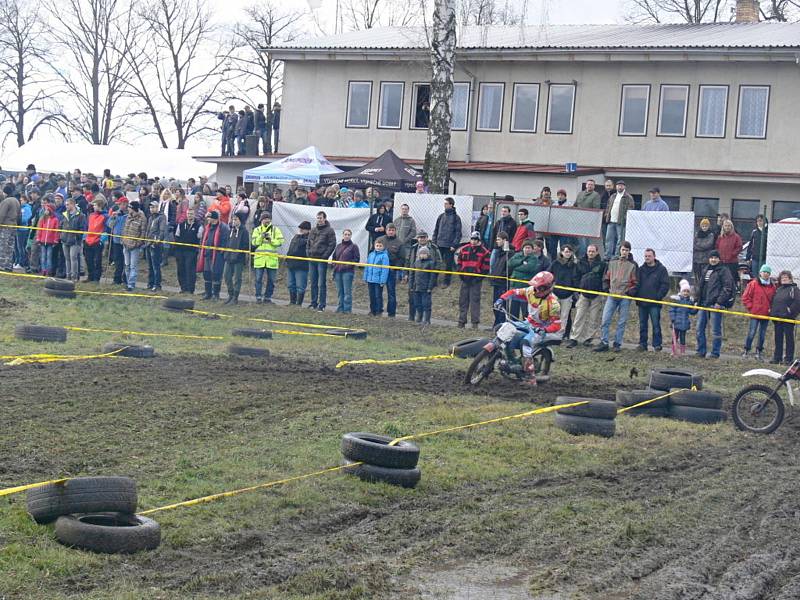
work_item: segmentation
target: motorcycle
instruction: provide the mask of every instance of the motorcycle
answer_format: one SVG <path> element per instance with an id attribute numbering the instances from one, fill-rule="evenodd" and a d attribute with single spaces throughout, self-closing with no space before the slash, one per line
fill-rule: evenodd
<path id="1" fill-rule="evenodd" d="M 477 354 L 467 370 L 465 381 L 467 385 L 476 386 L 489 377 L 496 367 L 504 378 L 521 380 L 527 376 L 524 369 L 521 340 L 531 331 L 530 325 L 525 321 L 517 320 L 504 310 L 509 320 L 496 328 L 494 339 L 486 344 L 482 350 Z M 549 340 L 535 346 L 531 358 L 533 362 L 533 370 L 538 382 L 542 382 L 549 378 L 550 367 L 554 359 L 552 347 L 561 344 L 561 339 L 556 340 Z"/>
<path id="2" fill-rule="evenodd" d="M 796 359 L 784 373 L 762 368 L 750 370 L 744 373 L 742 377 L 766 376 L 779 381 L 775 387 L 759 384 L 748 385 L 739 391 L 732 404 L 732 417 L 735 424 L 740 430 L 767 434 L 774 432 L 783 422 L 785 414 L 784 402 L 779 392 L 785 386 L 791 408 L 795 407 L 795 395 L 798 391 L 793 387 L 791 382 L 800 380 L 800 359 Z"/>

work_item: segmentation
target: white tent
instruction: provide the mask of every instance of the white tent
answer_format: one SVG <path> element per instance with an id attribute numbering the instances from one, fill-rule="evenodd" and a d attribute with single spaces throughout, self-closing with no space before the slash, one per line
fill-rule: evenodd
<path id="1" fill-rule="evenodd" d="M 277 161 L 244 171 L 244 181 L 248 182 L 286 184 L 296 180 L 300 186 L 309 187 L 317 184 L 321 175 L 336 173 L 342 172 L 336 167 L 314 146 L 310 146 L 296 153 Z"/>
<path id="2" fill-rule="evenodd" d="M 213 164 L 194 160 L 188 150 L 165 149 L 158 147 L 129 146 L 121 144 L 105 146 L 82 143 L 56 142 L 45 140 L 34 140 L 18 148 L 10 149 L 0 160 L 0 168 L 9 171 L 24 171 L 28 164 L 34 164 L 39 172 L 68 172 L 76 168 L 99 175 L 107 168 L 111 170 L 112 174 L 125 176 L 129 173 L 147 172 L 148 176 L 171 177 L 182 180 L 203 175 L 212 175 L 216 169 Z"/>

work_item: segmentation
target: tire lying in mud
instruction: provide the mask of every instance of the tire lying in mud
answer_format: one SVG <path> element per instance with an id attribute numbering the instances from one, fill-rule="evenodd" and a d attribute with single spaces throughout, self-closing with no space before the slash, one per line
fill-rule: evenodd
<path id="1" fill-rule="evenodd" d="M 72 280 L 50 277 L 45 280 L 44 284 L 44 288 L 53 290 L 70 291 L 75 291 L 75 284 Z"/>
<path id="2" fill-rule="evenodd" d="M 117 512 L 97 512 L 92 514 L 71 515 L 59 517 L 55 525 L 55 536 L 60 543 L 67 546 L 105 554 L 131 553 L 158 548 L 161 538 L 160 527 L 157 522 L 146 517 Z"/>
<path id="3" fill-rule="evenodd" d="M 169 297 L 165 299 L 162 304 L 163 308 L 174 311 L 191 310 L 195 309 L 195 300 L 193 299 Z"/>
<path id="4" fill-rule="evenodd" d="M 367 339 L 367 331 L 360 329 L 329 329 L 324 331 L 325 334 L 330 335 L 344 337 L 350 339 Z"/>
<path id="5" fill-rule="evenodd" d="M 231 331 L 232 336 L 246 337 L 260 339 L 272 339 L 273 335 L 271 330 L 252 328 L 236 328 Z"/>
<path id="6" fill-rule="evenodd" d="M 387 436 L 362 432 L 346 433 L 342 438 L 341 451 L 345 459 L 354 462 L 363 462 L 375 466 L 396 469 L 411 469 L 417 466 L 420 451 L 417 445 L 407 441 L 401 441 L 394 445 L 389 445 L 394 438 Z"/>
<path id="7" fill-rule="evenodd" d="M 557 412 L 555 416 L 555 423 L 558 428 L 572 435 L 595 435 L 605 437 L 613 437 L 615 433 L 616 420 L 608 419 L 601 419 L 586 417 L 563 414 Z"/>
<path id="8" fill-rule="evenodd" d="M 43 289 L 44 294 L 52 297 L 68 299 L 73 299 L 77 297 L 76 291 L 72 290 L 66 290 L 47 288 Z"/>
<path id="9" fill-rule="evenodd" d="M 615 402 L 598 399 L 581 397 L 561 396 L 556 397 L 556 405 L 587 401 L 588 403 L 582 405 L 560 409 L 556 411 L 559 414 L 610 420 L 616 419 L 617 407 Z"/>
<path id="10" fill-rule="evenodd" d="M 657 390 L 668 391 L 674 388 L 690 389 L 695 386 L 697 390 L 702 390 L 703 380 L 702 376 L 685 371 L 670 369 L 653 369 L 651 372 L 649 388 Z"/>
<path id="11" fill-rule="evenodd" d="M 108 342 L 101 347 L 104 354 L 115 352 L 115 356 L 118 356 L 134 358 L 151 358 L 155 356 L 155 352 L 153 347 L 149 345 L 140 345 L 112 342 Z"/>
<path id="12" fill-rule="evenodd" d="M 421 477 L 421 473 L 418 467 L 403 469 L 382 467 L 363 463 L 361 464 L 355 464 L 351 461 L 345 460 L 343 464 L 347 467 L 342 470 L 346 473 L 354 475 L 364 481 L 372 483 L 385 483 L 398 486 L 405 488 L 415 488 Z"/>
<path id="13" fill-rule="evenodd" d="M 468 358 L 474 358 L 483 350 L 485 345 L 491 341 L 489 338 L 470 338 L 454 343 L 450 349 L 450 354 L 456 357 L 465 359 Z"/>
<path id="14" fill-rule="evenodd" d="M 672 406 L 680 406 L 707 409 L 718 410 L 722 409 L 723 401 L 723 396 L 719 393 L 708 391 L 683 390 L 677 392 L 670 397 L 670 402 Z"/>
<path id="15" fill-rule="evenodd" d="M 48 523 L 63 515 L 78 513 L 103 512 L 135 513 L 138 500 L 135 480 L 127 477 L 80 477 L 68 480 L 60 484 L 49 484 L 32 489 L 27 492 L 26 505 L 28 512 L 38 524 Z"/>
<path id="16" fill-rule="evenodd" d="M 672 405 L 669 409 L 669 417 L 675 419 L 698 424 L 711 424 L 723 422 L 727 419 L 727 413 L 723 410 L 700 408 L 685 406 Z"/>
<path id="17" fill-rule="evenodd" d="M 67 338 L 67 329 L 60 327 L 53 327 L 34 325 L 28 325 L 20 324 L 15 327 L 15 337 L 24 340 L 42 342 L 65 342 Z"/>
<path id="18" fill-rule="evenodd" d="M 665 391 L 657 390 L 648 389 L 634 391 L 618 390 L 616 393 L 616 403 L 621 408 L 626 408 L 654 398 L 665 395 Z M 668 417 L 669 397 L 664 397 L 639 407 L 628 410 L 621 414 L 633 416 L 640 416 L 663 417 Z"/>
<path id="19" fill-rule="evenodd" d="M 268 349 L 264 348 L 243 346 L 236 344 L 231 344 L 226 348 L 229 354 L 240 356 L 255 357 L 269 357 L 270 353 Z"/>

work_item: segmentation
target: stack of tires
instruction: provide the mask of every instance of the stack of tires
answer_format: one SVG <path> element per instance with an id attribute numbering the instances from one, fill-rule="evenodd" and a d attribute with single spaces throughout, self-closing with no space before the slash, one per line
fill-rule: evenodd
<path id="1" fill-rule="evenodd" d="M 27 494 L 27 510 L 37 523 L 44 524 L 55 521 L 55 533 L 57 541 L 68 546 L 100 553 L 127 553 L 155 549 L 160 543 L 160 526 L 153 519 L 135 515 L 138 501 L 136 484 L 133 479 L 125 477 L 82 477 L 55 484 L 48 484 L 29 490 Z"/>
<path id="2" fill-rule="evenodd" d="M 48 296 L 59 298 L 66 298 L 71 299 L 76 297 L 75 284 L 72 280 L 55 278 L 50 277 L 45 280 L 44 285 L 44 294 Z"/>
<path id="3" fill-rule="evenodd" d="M 341 450 L 344 460 L 345 472 L 356 476 L 365 481 L 372 482 L 381 482 L 408 488 L 414 488 L 420 480 L 421 474 L 417 465 L 419 457 L 419 448 L 411 442 L 403 441 L 390 445 L 394 438 L 377 434 L 356 432 L 345 434 L 342 439 Z"/>
<path id="4" fill-rule="evenodd" d="M 15 328 L 15 337 L 22 340 L 42 342 L 66 342 L 67 338 L 67 330 L 62 327 L 52 327 L 46 326 L 18 324 Z"/>
<path id="5" fill-rule="evenodd" d="M 567 404 L 586 401 L 586 404 L 556 410 L 555 423 L 558 428 L 572 435 L 595 435 L 605 437 L 613 437 L 615 433 L 617 406 L 615 402 L 591 398 L 560 396 L 556 399 L 556 405 Z"/>
<path id="6" fill-rule="evenodd" d="M 701 424 L 710 424 L 724 422 L 727 418 L 727 412 L 722 410 L 723 398 L 721 394 L 715 392 L 696 390 L 682 390 L 670 396 L 669 414 L 670 418 Z"/>

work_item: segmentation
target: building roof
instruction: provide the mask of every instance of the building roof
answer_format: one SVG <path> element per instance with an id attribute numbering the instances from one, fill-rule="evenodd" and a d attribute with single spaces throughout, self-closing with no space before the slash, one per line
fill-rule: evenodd
<path id="1" fill-rule="evenodd" d="M 544 28 L 533 26 L 472 26 L 460 28 L 457 38 L 457 49 L 465 50 L 629 50 L 722 49 L 800 49 L 800 23 L 751 23 L 658 24 L 652 25 L 555 25 Z M 342 35 L 304 38 L 291 42 L 275 44 L 268 50 L 278 51 L 317 50 L 321 51 L 376 50 L 412 51 L 429 48 L 424 27 L 387 27 L 352 32 Z"/>

